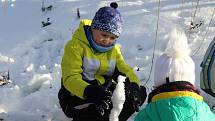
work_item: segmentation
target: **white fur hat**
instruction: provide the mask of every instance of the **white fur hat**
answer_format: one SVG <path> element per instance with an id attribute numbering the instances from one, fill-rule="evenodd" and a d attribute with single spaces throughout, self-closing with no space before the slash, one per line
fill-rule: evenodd
<path id="1" fill-rule="evenodd" d="M 167 47 L 163 55 L 160 56 L 156 61 L 155 65 L 154 82 L 155 87 L 159 86 L 166 83 L 166 78 L 169 78 L 169 82 L 180 81 L 187 81 L 193 84 L 194 86 L 195 82 L 195 66 L 194 62 L 190 56 L 189 57 L 190 51 L 190 50 L 188 46 L 186 35 L 182 31 L 178 29 L 174 29 L 171 33 L 169 37 L 169 41 L 167 45 Z"/>

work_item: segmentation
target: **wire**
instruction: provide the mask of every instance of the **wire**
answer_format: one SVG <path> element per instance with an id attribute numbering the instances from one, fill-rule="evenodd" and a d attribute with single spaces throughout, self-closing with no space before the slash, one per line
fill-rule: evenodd
<path id="1" fill-rule="evenodd" d="M 192 55 L 192 57 L 196 55 L 202 46 L 204 41 L 205 41 L 205 38 L 209 30 L 209 28 L 213 20 L 214 15 L 215 11 L 215 7 L 213 10 L 212 16 L 208 25 L 207 28 L 206 32 L 202 40 L 201 39 L 201 43 L 200 46 L 196 49 Z"/>
<path id="2" fill-rule="evenodd" d="M 196 12 L 198 8 L 199 4 L 199 0 L 197 0 L 197 3 L 194 11 L 194 15 L 193 13 L 193 9 L 194 5 L 193 4 L 193 0 L 192 3 L 192 9 L 191 16 L 191 20 L 190 23 L 191 21 L 190 25 L 193 24 L 195 23 L 193 23 L 196 16 Z M 189 31 L 188 38 L 189 40 L 190 37 L 190 33 Z M 190 28 L 189 30 L 191 30 Z"/>
<path id="3" fill-rule="evenodd" d="M 184 0 L 182 0 L 181 7 L 181 13 L 184 7 Z"/>
<path id="4" fill-rule="evenodd" d="M 6 15 L 7 13 L 7 8 L 8 4 L 6 3 L 9 1 L 4 1 L 3 3 L 2 1 L 3 9 L 3 14 Z"/>
<path id="5" fill-rule="evenodd" d="M 191 22 L 193 22 L 196 16 L 196 14 L 199 4 L 199 0 L 197 0 L 197 5 L 196 5 L 194 13 L 192 17 Z"/>
<path id="6" fill-rule="evenodd" d="M 145 86 L 148 82 L 151 76 L 152 71 L 154 62 L 155 52 L 156 45 L 158 33 L 159 26 L 160 12 L 160 0 L 158 0 L 158 5 L 157 14 L 158 18 L 157 19 L 156 32 L 155 38 L 153 46 L 153 51 L 151 64 L 150 71 L 148 78 L 145 84 L 144 84 Z"/>

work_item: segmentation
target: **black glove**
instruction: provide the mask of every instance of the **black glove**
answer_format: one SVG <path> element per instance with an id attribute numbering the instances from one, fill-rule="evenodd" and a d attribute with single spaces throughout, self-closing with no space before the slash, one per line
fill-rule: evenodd
<path id="1" fill-rule="evenodd" d="M 130 83 L 129 81 L 125 81 L 125 88 L 126 98 L 131 100 L 133 109 L 137 112 L 139 111 L 139 106 L 141 105 L 142 99 L 141 101 L 140 89 L 138 85 L 136 83 L 132 82 Z"/>
<path id="2" fill-rule="evenodd" d="M 110 91 L 104 90 L 101 86 L 93 85 L 88 85 L 85 89 L 84 93 L 84 97 L 90 102 L 94 103 L 98 112 L 101 116 L 103 116 L 112 109 L 112 104 L 111 99 L 112 93 Z"/>

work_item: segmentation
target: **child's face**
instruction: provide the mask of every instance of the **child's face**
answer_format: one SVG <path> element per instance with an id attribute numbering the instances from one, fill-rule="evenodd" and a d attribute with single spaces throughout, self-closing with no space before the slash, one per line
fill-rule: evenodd
<path id="1" fill-rule="evenodd" d="M 96 29 L 92 29 L 93 38 L 96 43 L 101 46 L 106 47 L 110 46 L 110 45 L 116 41 L 117 36 L 110 33 L 101 31 Z"/>

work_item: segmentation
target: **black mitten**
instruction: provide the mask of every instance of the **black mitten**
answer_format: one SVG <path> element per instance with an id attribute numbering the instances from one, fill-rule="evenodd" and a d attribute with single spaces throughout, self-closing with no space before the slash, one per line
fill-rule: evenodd
<path id="1" fill-rule="evenodd" d="M 112 104 L 111 99 L 112 93 L 109 91 L 105 90 L 100 86 L 94 85 L 90 85 L 86 87 L 84 93 L 84 97 L 90 102 L 94 103 L 96 105 L 96 109 L 97 109 L 99 114 L 103 116 L 104 115 L 112 108 Z"/>
<path id="2" fill-rule="evenodd" d="M 141 91 L 138 85 L 139 84 L 137 84 L 133 82 L 128 81 L 128 79 L 126 79 L 125 84 L 125 88 L 126 98 L 131 100 L 133 109 L 137 112 L 139 111 L 139 106 L 143 103 L 142 98 L 140 93 Z"/>

